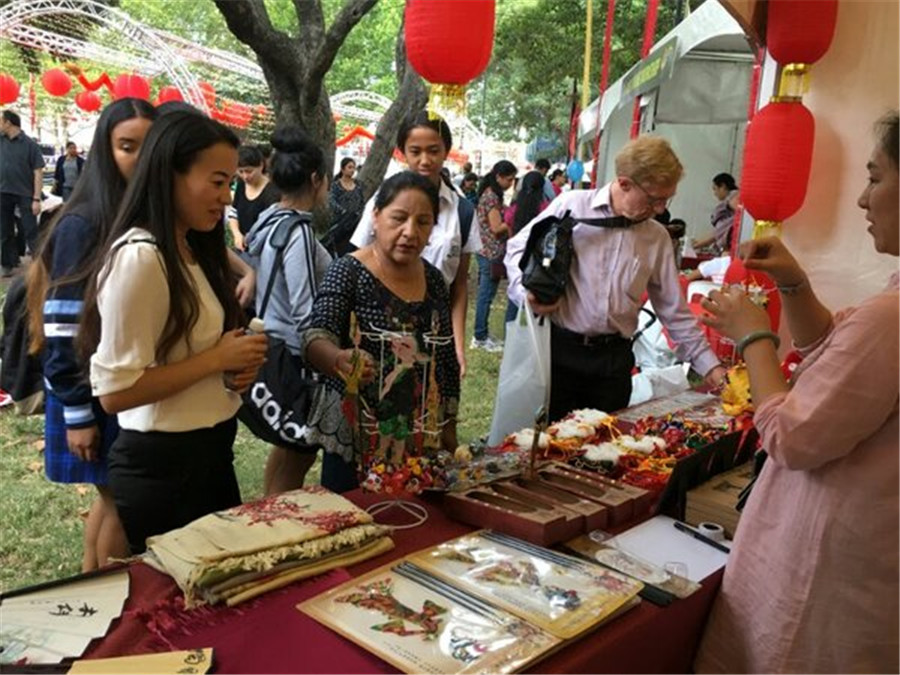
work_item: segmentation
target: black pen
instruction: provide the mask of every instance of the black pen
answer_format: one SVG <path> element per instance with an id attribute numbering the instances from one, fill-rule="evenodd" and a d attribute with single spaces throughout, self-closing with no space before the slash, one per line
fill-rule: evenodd
<path id="1" fill-rule="evenodd" d="M 677 520 L 673 523 L 675 528 L 689 535 L 698 540 L 726 553 L 730 553 L 730 549 L 722 544 L 708 537 L 696 530 Z"/>

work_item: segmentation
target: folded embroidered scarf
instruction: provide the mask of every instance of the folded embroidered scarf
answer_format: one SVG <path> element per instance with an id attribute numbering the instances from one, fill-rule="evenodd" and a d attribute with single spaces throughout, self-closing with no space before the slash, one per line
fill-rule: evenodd
<path id="1" fill-rule="evenodd" d="M 172 576 L 184 593 L 186 607 L 223 602 L 232 605 L 295 581 L 376 556 L 393 548 L 393 543 L 388 536 L 389 528 L 374 523 L 371 515 L 344 498 L 318 486 L 312 486 L 266 498 L 202 517 L 183 527 L 148 539 L 145 563 Z"/>

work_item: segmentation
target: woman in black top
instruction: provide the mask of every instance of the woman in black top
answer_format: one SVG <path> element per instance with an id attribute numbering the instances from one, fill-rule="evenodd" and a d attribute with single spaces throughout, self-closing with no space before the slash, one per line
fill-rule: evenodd
<path id="1" fill-rule="evenodd" d="M 255 146 L 241 146 L 239 150 L 238 169 L 238 180 L 233 199 L 234 214 L 228 218 L 228 225 L 233 237 L 235 249 L 245 250 L 244 237 L 256 221 L 260 213 L 279 200 L 281 194 L 263 171 L 265 162 L 261 151 Z"/>
<path id="2" fill-rule="evenodd" d="M 375 238 L 371 244 L 332 263 L 316 297 L 308 329 L 301 338 L 306 360 L 324 376 L 325 388 L 310 413 L 308 439 L 324 446 L 322 485 L 338 492 L 355 488 L 351 468 L 359 458 L 363 448 L 354 446 L 353 432 L 342 409 L 344 382 L 341 375 L 351 372 L 354 347 L 350 316 L 353 311 L 362 334 L 359 347 L 364 355 L 368 373 L 359 392 L 367 410 L 375 411 L 381 433 L 402 439 L 410 435 L 412 422 L 403 405 L 410 397 L 401 395 L 410 386 L 427 381 L 426 364 L 414 357 L 418 354 L 433 355 L 438 398 L 436 413 L 443 422 L 439 446 L 452 452 L 456 447 L 456 419 L 461 379 L 453 345 L 449 293 L 442 274 L 420 256 L 438 216 L 437 187 L 421 176 L 407 171 L 395 175 L 383 183 L 375 200 L 374 220 Z M 386 332 L 404 336 L 402 340 L 389 348 L 376 337 Z M 396 396 L 389 398 L 384 392 L 396 378 Z M 408 369 L 415 368 L 416 377 L 404 377 Z M 432 351 L 429 341 L 431 337 L 439 339 Z M 375 377 L 378 363 L 382 380 Z"/>
<path id="3" fill-rule="evenodd" d="M 332 254 L 336 257 L 343 255 L 351 251 L 350 239 L 362 215 L 365 205 L 365 201 L 361 184 L 354 179 L 356 164 L 352 158 L 344 157 L 340 163 L 340 168 L 331 185 L 329 200 L 329 205 L 332 215 L 332 222 L 330 231 L 323 241 Z"/>

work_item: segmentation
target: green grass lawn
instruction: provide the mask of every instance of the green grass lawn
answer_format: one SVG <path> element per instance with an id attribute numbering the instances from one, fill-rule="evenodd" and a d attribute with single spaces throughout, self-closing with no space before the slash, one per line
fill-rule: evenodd
<path id="1" fill-rule="evenodd" d="M 3 523 L 0 539 L 0 591 L 80 572 L 82 523 L 95 494 L 94 486 L 57 484 L 46 480 L 43 470 L 43 416 L 20 417 L 12 414 L 11 406 L 0 410 L 0 513 Z M 459 442 L 475 440 L 489 433 L 501 356 L 480 351 L 468 351 L 468 374 L 463 381 L 459 422 Z M 262 477 L 268 446 L 254 437 L 241 425 L 235 447 L 235 467 L 244 500 L 250 500 L 262 496 Z M 501 287 L 491 311 L 491 334 L 496 338 L 503 337 L 503 317 L 506 305 L 505 287 Z M 474 322 L 475 265 L 473 264 L 467 325 L 467 346 L 471 338 Z M 318 461 L 307 477 L 307 484 L 318 483 L 320 466 Z M 0 293 L 0 305 L 5 294 L 5 288 Z"/>

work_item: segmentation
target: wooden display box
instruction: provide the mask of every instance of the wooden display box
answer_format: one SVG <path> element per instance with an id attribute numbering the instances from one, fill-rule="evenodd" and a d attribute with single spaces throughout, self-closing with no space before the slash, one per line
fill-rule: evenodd
<path id="1" fill-rule="evenodd" d="M 577 468 L 566 464 L 556 463 L 552 465 L 556 471 L 591 481 L 627 497 L 633 501 L 633 516 L 637 518 L 650 514 L 656 500 L 652 492 L 627 484 L 591 470 Z"/>
<path id="2" fill-rule="evenodd" d="M 729 539 L 733 540 L 741 514 L 734 508 L 741 492 L 753 478 L 754 462 L 747 462 L 737 467 L 718 475 L 698 487 L 687 492 L 686 507 L 684 521 L 695 526 L 704 521 L 717 523 L 723 526 Z"/>
<path id="3" fill-rule="evenodd" d="M 553 486 L 539 479 L 531 480 L 521 477 L 496 482 L 492 487 L 496 492 L 525 500 L 530 503 L 547 504 L 579 514 L 583 517 L 582 532 L 588 532 L 595 529 L 602 529 L 607 526 L 609 514 L 606 508 L 598 503 L 583 499 L 576 495 Z"/>
<path id="4" fill-rule="evenodd" d="M 573 472 L 570 467 L 554 463 L 543 467 L 537 472 L 540 478 L 555 487 L 572 493 L 586 500 L 592 501 L 602 505 L 606 508 L 609 515 L 607 525 L 613 527 L 630 521 L 637 515 L 636 506 L 638 495 L 630 490 L 625 490 L 613 485 L 597 481 L 595 477 L 585 472 Z"/>
<path id="5" fill-rule="evenodd" d="M 444 510 L 449 517 L 478 527 L 489 528 L 517 537 L 542 546 L 547 546 L 574 537 L 584 531 L 584 517 L 574 511 L 561 508 L 545 500 L 517 496 L 511 490 L 501 494 L 490 485 L 483 485 L 461 492 L 447 493 L 444 498 Z"/>

